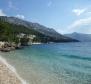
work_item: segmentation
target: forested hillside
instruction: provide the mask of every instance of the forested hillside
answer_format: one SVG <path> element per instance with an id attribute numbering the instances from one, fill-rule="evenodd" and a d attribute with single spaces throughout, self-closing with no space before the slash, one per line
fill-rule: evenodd
<path id="1" fill-rule="evenodd" d="M 21 33 L 23 33 L 27 35 L 35 35 L 36 37 L 32 40 L 35 42 L 41 42 L 45 43 L 52 42 L 73 42 L 77 41 L 77 40 L 64 36 L 58 33 L 54 30 L 49 28 L 47 28 L 41 25 L 34 23 L 30 23 L 26 21 L 24 21 L 20 19 L 12 17 L 8 17 L 4 16 L 2 17 L 1 15 L 0 20 L 0 40 L 9 41 L 16 41 L 17 39 L 17 35 Z"/>

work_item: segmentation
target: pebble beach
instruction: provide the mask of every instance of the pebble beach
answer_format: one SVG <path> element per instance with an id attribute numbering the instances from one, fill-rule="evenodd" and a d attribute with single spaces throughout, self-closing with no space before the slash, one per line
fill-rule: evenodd
<path id="1" fill-rule="evenodd" d="M 15 69 L 10 65 L 7 63 L 7 61 L 0 57 L 0 84 L 26 84 L 26 82 L 17 74 Z"/>

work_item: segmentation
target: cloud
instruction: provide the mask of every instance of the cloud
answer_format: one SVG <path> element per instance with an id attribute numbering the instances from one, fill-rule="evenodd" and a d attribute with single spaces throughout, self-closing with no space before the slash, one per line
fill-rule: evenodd
<path id="1" fill-rule="evenodd" d="M 67 29 L 68 32 L 76 32 L 87 33 L 91 33 L 91 17 L 87 17 L 89 18 L 80 19 L 75 21 L 70 25 L 69 26 Z"/>
<path id="2" fill-rule="evenodd" d="M 78 16 L 79 16 L 86 11 L 86 8 L 82 9 L 73 9 L 72 12 L 74 13 Z"/>
<path id="3" fill-rule="evenodd" d="M 13 6 L 13 4 L 10 0 L 8 3 L 9 8 L 12 8 Z"/>
<path id="4" fill-rule="evenodd" d="M 52 1 L 49 1 L 47 4 L 48 8 L 49 7 L 52 5 Z"/>
<path id="5" fill-rule="evenodd" d="M 25 16 L 23 15 L 18 15 L 20 14 L 16 15 L 16 17 L 21 19 L 25 19 Z"/>
<path id="6" fill-rule="evenodd" d="M 91 24 L 91 17 L 87 17 L 89 18 L 81 19 L 80 19 L 72 23 L 69 27 L 72 28 L 84 25 L 88 25 Z"/>
<path id="7" fill-rule="evenodd" d="M 6 16 L 6 14 L 4 13 L 2 9 L 0 9 L 0 16 Z"/>
<path id="8" fill-rule="evenodd" d="M 8 1 L 8 5 L 9 9 L 18 10 L 20 10 L 13 4 L 14 3 L 10 0 Z"/>

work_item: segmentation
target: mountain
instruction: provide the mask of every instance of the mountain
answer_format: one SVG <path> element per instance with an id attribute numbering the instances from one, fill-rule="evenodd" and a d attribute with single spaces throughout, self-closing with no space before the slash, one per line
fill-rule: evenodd
<path id="1" fill-rule="evenodd" d="M 50 42 L 73 42 L 78 41 L 69 37 L 64 36 L 60 34 L 53 29 L 52 28 L 48 28 L 44 26 L 37 23 L 34 23 L 23 20 L 18 18 L 14 17 L 0 16 L 0 22 L 7 23 L 11 26 L 10 27 L 12 26 L 13 29 L 19 32 L 20 30 L 20 33 L 24 33 L 26 31 L 29 33 L 30 30 L 30 34 L 32 30 L 32 34 L 36 35 L 36 36 L 42 40 L 46 40 L 45 39 Z M 25 31 L 23 31 L 24 29 Z M 22 29 L 23 27 L 23 30 Z"/>
<path id="2" fill-rule="evenodd" d="M 74 32 L 74 33 L 69 34 L 65 34 L 65 36 L 67 36 L 71 38 L 76 39 L 82 42 L 91 42 L 91 34 L 86 34 Z"/>

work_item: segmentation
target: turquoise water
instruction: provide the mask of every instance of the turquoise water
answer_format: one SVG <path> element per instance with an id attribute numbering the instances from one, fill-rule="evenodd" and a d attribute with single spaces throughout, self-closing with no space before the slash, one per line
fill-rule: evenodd
<path id="1" fill-rule="evenodd" d="M 91 43 L 83 43 L 77 42 L 79 43 L 65 43 L 53 44 L 49 44 L 33 45 L 29 47 L 25 47 L 24 49 L 12 51 L 13 52 L 1 53 L 0 53 L 3 57 L 7 59 L 8 62 L 16 68 L 20 76 L 24 79 L 30 84 L 91 84 Z"/>

